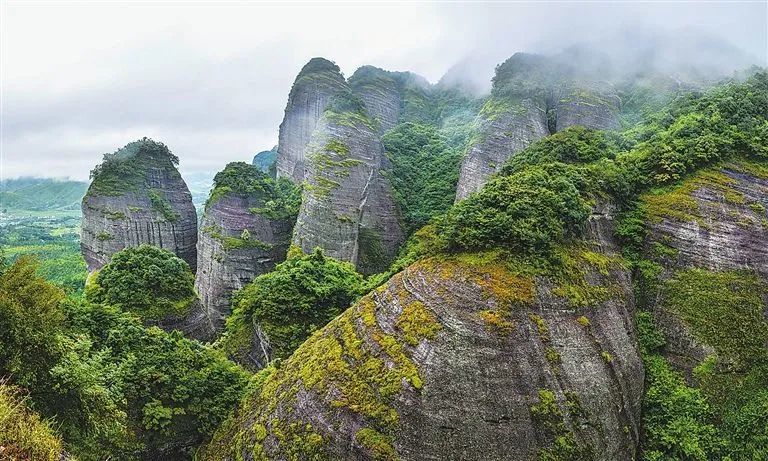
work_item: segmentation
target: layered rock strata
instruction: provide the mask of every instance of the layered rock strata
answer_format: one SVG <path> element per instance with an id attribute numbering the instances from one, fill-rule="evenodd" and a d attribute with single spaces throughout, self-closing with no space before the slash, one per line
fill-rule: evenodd
<path id="1" fill-rule="evenodd" d="M 409 267 L 312 336 L 281 368 L 273 373 L 236 418 L 223 428 L 202 453 L 202 459 L 234 459 L 251 456 L 281 459 L 297 452 L 319 459 L 481 460 L 571 456 L 575 459 L 618 460 L 636 457 L 644 372 L 637 351 L 632 319 L 634 307 L 629 274 L 612 254 L 575 246 L 571 250 L 573 278 L 531 277 L 509 272 L 505 264 L 482 255 L 427 259 Z"/>
<path id="2" fill-rule="evenodd" d="M 263 197 L 253 194 L 229 193 L 209 204 L 203 218 L 198 245 L 198 267 L 195 284 L 201 301 L 214 328 L 219 332 L 223 329 L 224 321 L 231 311 L 231 297 L 233 293 L 252 281 L 256 276 L 271 271 L 275 265 L 284 260 L 289 246 L 294 219 L 290 217 L 276 219 L 258 211 L 265 205 Z"/>
<path id="3" fill-rule="evenodd" d="M 87 193 L 82 202 L 82 216 L 81 249 L 89 271 L 98 270 L 108 262 L 113 254 L 125 248 L 148 244 L 167 249 L 186 261 L 194 271 L 196 267 L 197 216 L 190 192 L 170 157 L 166 147 L 150 140 L 129 144 L 94 171 L 95 175 Z"/>
<path id="4" fill-rule="evenodd" d="M 277 176 L 292 179 L 295 183 L 300 183 L 304 180 L 306 163 L 306 148 L 319 120 L 326 108 L 330 98 L 346 88 L 346 83 L 338 67 L 333 63 L 322 58 L 313 58 L 302 69 L 295 80 L 289 95 L 284 117 L 279 129 L 279 140 L 277 162 Z"/>

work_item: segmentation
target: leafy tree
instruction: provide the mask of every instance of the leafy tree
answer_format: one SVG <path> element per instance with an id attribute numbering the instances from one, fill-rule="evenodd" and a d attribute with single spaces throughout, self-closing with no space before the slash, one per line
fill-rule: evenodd
<path id="1" fill-rule="evenodd" d="M 109 304 L 134 313 L 147 320 L 156 320 L 172 315 L 178 316 L 184 314 L 196 297 L 194 289 L 194 276 L 187 263 L 168 251 L 148 244 L 123 250 L 113 255 L 112 260 L 94 276 L 94 281 L 86 287 L 86 298 L 92 302 Z"/>
<path id="2" fill-rule="evenodd" d="M 285 178 L 274 179 L 254 165 L 250 165 L 244 162 L 231 162 L 220 172 L 214 176 L 214 187 L 206 203 L 206 209 L 221 198 L 229 194 L 233 194 L 255 196 L 260 203 L 259 207 L 250 209 L 253 212 L 262 214 L 271 219 L 288 219 L 295 220 L 301 203 L 301 189 Z"/>
<path id="3" fill-rule="evenodd" d="M 325 256 L 319 248 L 311 254 L 292 257 L 277 266 L 273 272 L 261 275 L 235 295 L 233 314 L 228 318 L 223 347 L 233 353 L 244 344 L 251 345 L 253 325 L 257 325 L 268 338 L 275 358 L 285 358 L 313 332 L 344 311 L 361 293 L 362 278 L 349 263 L 341 262 Z"/>
<path id="4" fill-rule="evenodd" d="M 37 274 L 37 263 L 34 258 L 22 256 L 9 267 L 3 269 L 0 278 L 0 376 L 12 376 L 15 384 L 46 395 L 50 384 L 49 370 L 57 362 L 61 352 L 60 335 L 64 325 L 65 318 L 60 308 L 60 304 L 64 297 L 63 291 L 49 283 Z"/>
<path id="5" fill-rule="evenodd" d="M 441 230 L 451 249 L 458 250 L 489 249 L 499 247 L 531 254 L 538 252 L 547 252 L 554 243 L 562 242 L 566 238 L 575 234 L 589 213 L 589 206 L 579 193 L 584 180 L 575 169 L 563 164 L 552 164 L 545 166 L 531 167 L 511 175 L 495 178 L 479 192 L 458 203 L 448 213 L 441 225 Z"/>

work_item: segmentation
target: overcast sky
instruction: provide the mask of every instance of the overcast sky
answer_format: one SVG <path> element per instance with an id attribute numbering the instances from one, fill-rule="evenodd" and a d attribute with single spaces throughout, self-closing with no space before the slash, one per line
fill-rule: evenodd
<path id="1" fill-rule="evenodd" d="M 2 0 L 0 30 L 0 67 L 3 179 L 23 175 L 85 178 L 101 156 L 145 135 L 166 143 L 180 159 L 182 172 L 219 171 L 228 161 L 250 160 L 254 153 L 276 145 L 278 128 L 293 79 L 304 63 L 315 55 L 333 59 L 348 76 L 360 65 L 371 64 L 391 70 L 412 70 L 435 83 L 448 68 L 470 55 L 478 58 L 472 69 L 489 80 L 495 64 L 517 51 L 553 51 L 580 41 L 600 40 L 622 31 L 649 30 L 674 38 L 680 30 L 697 30 L 717 35 L 761 64 L 766 65 L 767 19 L 766 2 L 659 2 L 647 3 L 557 2 L 347 4 L 269 4 L 250 2 L 126 2 L 52 3 Z"/>

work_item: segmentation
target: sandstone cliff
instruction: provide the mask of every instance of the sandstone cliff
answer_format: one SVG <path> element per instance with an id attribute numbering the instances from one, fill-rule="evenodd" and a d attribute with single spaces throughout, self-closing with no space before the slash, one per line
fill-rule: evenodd
<path id="1" fill-rule="evenodd" d="M 335 112 L 328 110 L 321 120 L 311 142 L 312 152 L 308 155 L 307 176 L 301 207 L 294 231 L 293 242 L 308 253 L 318 246 L 335 259 L 352 262 L 362 272 L 371 273 L 383 270 L 394 257 L 403 239 L 403 234 L 388 182 L 381 175 L 384 156 L 376 125 L 367 115 L 362 107 Z"/>
<path id="2" fill-rule="evenodd" d="M 89 271 L 97 270 L 108 262 L 112 254 L 125 248 L 147 243 L 173 252 L 188 263 L 194 271 L 196 266 L 197 217 L 189 190 L 175 167 L 179 160 L 162 144 L 145 138 L 129 144 L 112 154 L 105 155 L 104 162 L 92 171 L 92 182 L 82 202 L 82 214 L 81 249 Z"/>
<path id="3" fill-rule="evenodd" d="M 541 138 L 575 125 L 598 129 L 611 129 L 619 127 L 618 116 L 620 101 L 615 89 L 610 83 L 595 80 L 593 76 L 580 75 L 558 60 L 521 53 L 517 53 L 497 68 L 493 83 L 493 92 L 479 112 L 477 134 L 470 144 L 462 164 L 456 197 L 457 202 L 471 193 L 479 191 L 492 175 L 499 172 L 505 161 L 521 150 Z"/>
<path id="4" fill-rule="evenodd" d="M 768 174 L 763 166 L 741 161 L 701 172 L 677 186 L 662 193 L 645 194 L 642 199 L 642 211 L 647 224 L 647 235 L 644 247 L 644 255 L 648 262 L 644 280 L 645 303 L 666 337 L 665 354 L 671 363 L 691 377 L 694 368 L 710 356 L 719 356 L 721 373 L 735 371 L 733 365 L 722 365 L 734 360 L 735 348 L 720 339 L 743 342 L 736 348 L 743 354 L 749 349 L 749 342 L 757 342 L 758 348 L 768 346 L 768 291 L 765 284 L 768 280 L 768 250 L 764 243 L 768 233 Z M 711 332 L 704 328 L 711 323 Z M 731 297 L 722 298 L 724 292 Z"/>
<path id="5" fill-rule="evenodd" d="M 261 274 L 272 270 L 276 264 L 284 260 L 290 243 L 291 232 L 296 216 L 298 191 L 282 180 L 275 182 L 254 166 L 243 163 L 230 163 L 214 180 L 216 184 L 207 203 L 198 243 L 198 267 L 195 284 L 202 303 L 212 324 L 218 332 L 223 328 L 225 318 L 231 312 L 230 299 L 232 294 Z M 240 184 L 229 177 L 248 178 Z"/>
<path id="6" fill-rule="evenodd" d="M 634 302 L 629 274 L 614 253 L 613 242 L 602 241 L 596 246 L 577 245 L 564 250 L 565 271 L 561 273 L 529 275 L 524 263 L 513 264 L 498 259 L 495 253 L 429 258 L 410 266 L 311 337 L 247 400 L 241 414 L 224 426 L 201 454 L 202 459 L 286 459 L 294 452 L 311 459 L 462 459 L 469 460 L 512 459 L 634 459 L 638 440 L 643 374 L 632 321 Z M 592 239 L 610 233 L 610 221 L 597 212 L 591 221 Z"/>
<path id="7" fill-rule="evenodd" d="M 279 139 L 277 163 L 277 177 L 284 177 L 292 179 L 295 183 L 301 183 L 304 179 L 304 172 L 306 165 L 306 148 L 319 120 L 326 108 L 329 98 L 345 88 L 346 83 L 338 67 L 333 63 L 322 58 L 313 58 L 302 69 L 295 80 L 289 95 L 284 117 L 279 130 Z"/>

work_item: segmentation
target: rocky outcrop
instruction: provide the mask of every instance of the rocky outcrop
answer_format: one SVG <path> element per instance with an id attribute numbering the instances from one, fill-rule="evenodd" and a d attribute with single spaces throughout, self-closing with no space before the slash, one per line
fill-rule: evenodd
<path id="1" fill-rule="evenodd" d="M 647 194 L 641 198 L 647 222 L 647 232 L 644 255 L 658 271 L 647 284 L 646 306 L 652 313 L 657 325 L 666 335 L 665 354 L 671 363 L 690 377 L 693 368 L 716 351 L 708 338 L 696 333 L 691 323 L 697 319 L 671 303 L 665 286 L 679 274 L 689 274 L 685 280 L 693 281 L 692 275 L 732 274 L 735 281 L 753 276 L 768 283 L 768 250 L 764 243 L 768 235 L 768 176 L 762 166 L 740 161 L 698 173 L 678 186 L 663 193 Z M 678 299 L 686 299 L 701 295 L 701 287 L 689 286 L 683 298 L 679 290 L 673 291 Z M 760 294 L 761 287 L 755 286 L 757 296 L 766 296 L 768 293 Z M 723 324 L 719 328 L 724 331 L 735 326 Z M 690 272 L 691 269 L 702 269 L 707 272 Z M 737 294 L 736 284 L 728 288 Z M 713 296 L 711 285 L 708 296 Z M 734 305 L 734 316 L 739 311 Z M 764 313 L 764 322 L 768 321 Z"/>
<path id="2" fill-rule="evenodd" d="M 277 176 L 291 179 L 297 183 L 301 183 L 304 179 L 307 146 L 319 120 L 326 108 L 331 97 L 346 88 L 346 83 L 338 67 L 333 63 L 322 58 L 313 58 L 304 66 L 294 82 L 288 100 L 283 121 L 280 126 L 277 165 Z"/>
<path id="3" fill-rule="evenodd" d="M 82 216 L 81 249 L 89 271 L 98 270 L 108 262 L 113 254 L 125 248 L 146 244 L 154 245 L 171 251 L 187 262 L 194 272 L 196 265 L 197 217 L 190 193 L 175 164 L 179 161 L 163 144 L 146 139 L 129 144 L 113 154 L 107 154 L 103 163 L 93 171 L 93 180 L 82 202 Z"/>
<path id="4" fill-rule="evenodd" d="M 275 176 L 278 146 L 274 146 L 271 150 L 263 151 L 259 152 L 253 157 L 252 164 L 258 168 L 263 172 L 268 173 L 273 177 Z"/>
<path id="5" fill-rule="evenodd" d="M 400 116 L 403 100 L 402 78 L 400 74 L 388 72 L 372 66 L 362 66 L 349 78 L 349 84 L 353 91 L 362 98 L 365 104 L 366 110 L 370 117 L 377 125 L 381 135 L 395 126 Z"/>
<path id="6" fill-rule="evenodd" d="M 456 202 L 480 190 L 493 174 L 497 173 L 508 159 L 537 140 L 571 126 L 579 125 L 596 129 L 613 129 L 619 127 L 618 118 L 620 100 L 612 85 L 577 73 L 559 60 L 551 59 L 540 56 L 518 53 L 497 68 L 493 91 L 478 116 L 477 133 L 470 145 L 462 165 L 457 189 Z"/>
<path id="7" fill-rule="evenodd" d="M 270 271 L 286 257 L 298 208 L 299 190 L 286 179 L 274 180 L 254 166 L 241 162 L 231 163 L 214 178 L 215 186 L 207 203 L 198 243 L 198 268 L 195 285 L 208 317 L 216 330 L 221 331 L 224 325 L 224 321 L 231 311 L 230 299 L 233 293 L 252 281 L 256 276 Z"/>
<path id="8" fill-rule="evenodd" d="M 504 164 L 512 155 L 548 134 L 546 106 L 544 100 L 525 99 L 511 106 L 502 103 L 498 104 L 493 100 L 488 101 L 480 114 L 479 135 L 469 148 L 461 166 L 456 199 L 460 200 L 472 193 L 480 190 L 492 175 L 498 173 Z"/>
<path id="9" fill-rule="evenodd" d="M 570 81 L 552 90 L 551 110 L 555 112 L 549 116 L 555 119 L 554 129 L 557 133 L 571 126 L 577 125 L 595 129 L 607 130 L 620 128 L 618 119 L 620 104 L 620 99 L 613 85 L 607 82 L 591 81 Z"/>
<path id="10" fill-rule="evenodd" d="M 321 120 L 311 142 L 314 149 L 308 156 L 307 177 L 301 207 L 294 231 L 293 242 L 306 252 L 310 252 L 316 247 L 322 248 L 327 255 L 340 260 L 352 262 L 362 272 L 371 273 L 383 270 L 394 257 L 404 237 L 388 182 L 381 175 L 384 154 L 375 124 L 364 112 L 350 111 L 339 113 L 328 111 Z"/>
<path id="11" fill-rule="evenodd" d="M 611 253 L 601 253 L 582 246 L 569 249 L 568 276 L 528 276 L 510 272 L 506 264 L 486 255 L 434 258 L 413 264 L 311 337 L 269 378 L 236 418 L 223 427 L 201 454 L 201 459 L 288 458 L 290 453 L 302 453 L 309 458 L 362 460 L 371 459 L 441 460 L 535 459 L 547 455 L 552 459 L 624 460 L 636 457 L 644 374 L 636 346 L 632 320 L 634 305 L 629 274 Z"/>

